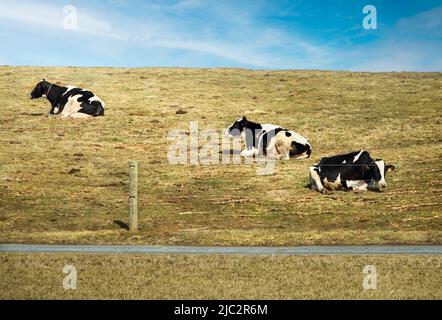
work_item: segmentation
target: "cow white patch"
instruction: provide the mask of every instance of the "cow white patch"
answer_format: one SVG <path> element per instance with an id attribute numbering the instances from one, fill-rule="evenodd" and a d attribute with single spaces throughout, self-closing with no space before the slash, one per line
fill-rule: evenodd
<path id="1" fill-rule="evenodd" d="M 281 131 L 276 135 L 275 146 L 275 150 L 279 155 L 280 159 L 285 160 L 289 160 L 290 158 L 290 153 L 292 150 L 292 142 L 293 138 L 292 135 L 288 136 L 287 136 L 285 131 Z"/>
<path id="2" fill-rule="evenodd" d="M 385 170 L 385 162 L 382 160 L 378 161 L 375 161 L 376 164 L 379 169 L 381 178 L 379 182 L 379 186 L 382 187 L 386 187 L 387 183 L 386 185 L 384 170 Z"/>
<path id="3" fill-rule="evenodd" d="M 268 157 L 272 159 L 279 159 L 284 155 L 279 154 L 279 153 L 276 147 L 276 142 L 278 135 L 274 136 L 273 135 L 268 143 L 266 150 L 267 156 Z M 261 155 L 264 154 L 264 150 L 259 150 L 259 154 Z M 261 145 L 261 140 L 260 142 L 260 147 Z M 259 139 L 262 140 L 262 139 L 263 138 Z"/>
<path id="4" fill-rule="evenodd" d="M 268 132 L 269 131 L 271 131 L 278 128 L 280 128 L 284 129 L 280 126 L 279 126 L 271 124 L 261 124 L 262 130 L 264 130 Z"/>
<path id="5" fill-rule="evenodd" d="M 93 97 L 89 98 L 89 100 L 88 100 L 90 103 L 94 101 L 96 101 L 100 102 L 103 108 L 105 108 L 105 104 L 98 96 L 94 95 Z"/>
<path id="6" fill-rule="evenodd" d="M 341 183 L 341 175 L 340 173 L 335 181 L 335 185 L 336 184 L 340 185 Z"/>
<path id="7" fill-rule="evenodd" d="M 342 185 L 341 180 L 341 176 L 340 173 L 334 181 L 329 181 L 327 180 L 329 179 L 325 178 L 323 183 L 326 188 L 332 190 L 336 189 L 341 189 Z"/>
<path id="8" fill-rule="evenodd" d="M 60 115 L 61 117 L 66 118 L 70 116 L 71 114 L 76 113 L 81 109 L 80 103 L 78 102 L 78 98 L 80 98 L 82 96 L 79 94 L 71 97 L 69 97 L 68 101 L 64 107 L 63 110 Z"/>
<path id="9" fill-rule="evenodd" d="M 255 148 L 251 148 L 253 149 L 245 149 L 241 152 L 241 156 L 246 157 L 252 157 L 258 154 L 258 150 Z"/>
<path id="10" fill-rule="evenodd" d="M 346 180 L 347 188 L 350 188 L 355 191 L 366 191 L 368 186 L 368 184 L 363 180 Z"/>
<path id="11" fill-rule="evenodd" d="M 89 102 L 98 101 L 98 102 L 102 102 L 102 101 L 99 97 L 94 95 L 94 97 L 93 95 L 90 99 L 89 97 Z"/>
<path id="12" fill-rule="evenodd" d="M 364 151 L 363 150 L 359 152 L 354 158 L 353 163 L 355 163 L 359 158 Z"/>
<path id="13" fill-rule="evenodd" d="M 342 164 L 346 164 L 346 160 L 345 159 L 342 163 Z"/>
<path id="14" fill-rule="evenodd" d="M 311 188 L 312 190 L 316 190 L 320 192 L 323 192 L 323 186 L 320 180 L 320 177 L 318 173 L 315 169 L 317 169 L 313 166 L 312 165 L 309 169 L 310 175 L 310 182 Z"/>

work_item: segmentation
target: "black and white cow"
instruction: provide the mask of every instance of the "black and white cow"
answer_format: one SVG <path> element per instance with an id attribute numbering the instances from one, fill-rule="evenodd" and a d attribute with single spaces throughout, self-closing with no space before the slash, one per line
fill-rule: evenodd
<path id="1" fill-rule="evenodd" d="M 382 159 L 373 160 L 367 151 L 362 150 L 346 154 L 322 158 L 318 164 L 309 168 L 311 189 L 321 192 L 325 192 L 325 189 L 333 190 L 336 189 L 342 189 L 358 191 L 366 191 L 367 189 L 377 191 L 388 186 L 385 179 L 386 173 L 395 169 L 394 165 L 386 165 Z"/>
<path id="2" fill-rule="evenodd" d="M 36 99 L 42 97 L 47 98 L 51 104 L 51 108 L 49 114 L 49 116 L 57 115 L 63 118 L 85 118 L 99 116 L 103 116 L 105 105 L 103 101 L 93 93 L 87 90 L 70 86 L 65 87 L 50 83 L 44 79 L 38 83 L 30 94 L 30 99 Z"/>
<path id="3" fill-rule="evenodd" d="M 246 148 L 241 152 L 241 156 L 246 157 L 260 156 L 263 155 L 275 159 L 287 160 L 291 158 L 307 158 L 311 155 L 312 149 L 306 138 L 303 137 L 297 133 L 289 130 L 280 126 L 269 124 L 260 124 L 247 120 L 246 117 L 241 117 L 228 128 L 228 134 L 238 137 L 242 135 L 245 140 Z"/>

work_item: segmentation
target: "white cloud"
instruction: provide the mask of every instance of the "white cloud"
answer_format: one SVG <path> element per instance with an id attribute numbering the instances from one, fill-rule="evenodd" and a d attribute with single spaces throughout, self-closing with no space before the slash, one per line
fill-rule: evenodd
<path id="1" fill-rule="evenodd" d="M 361 71 L 383 72 L 384 71 L 436 71 L 442 69 L 441 60 L 437 61 L 434 52 L 438 50 L 431 45 L 420 42 L 400 42 L 392 43 L 386 42 L 364 49 L 360 48 L 354 54 L 358 56 L 358 63 L 353 64 L 352 70 Z"/>
<path id="2" fill-rule="evenodd" d="M 91 15 L 89 9 L 87 14 L 81 8 L 77 8 L 78 20 L 78 28 L 75 30 L 63 30 L 63 20 L 65 17 L 62 11 L 64 6 L 50 5 L 26 1 L 6 1 L 0 3 L 0 18 L 2 19 L 15 21 L 21 25 L 41 26 L 49 29 L 39 29 L 35 30 L 43 33 L 57 31 L 74 32 L 84 34 L 121 40 L 126 39 L 128 35 L 122 32 L 115 30 L 109 22 L 95 17 Z"/>

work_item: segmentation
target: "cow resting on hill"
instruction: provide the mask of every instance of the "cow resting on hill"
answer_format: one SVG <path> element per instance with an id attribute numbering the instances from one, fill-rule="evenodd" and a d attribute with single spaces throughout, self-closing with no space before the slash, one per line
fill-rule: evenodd
<path id="1" fill-rule="evenodd" d="M 264 155 L 270 158 L 281 160 L 287 160 L 291 158 L 296 158 L 300 159 L 304 158 L 308 158 L 311 154 L 312 149 L 306 138 L 303 137 L 297 133 L 289 130 L 280 126 L 269 124 L 260 124 L 247 120 L 246 117 L 241 117 L 228 128 L 228 134 L 235 136 L 239 136 L 243 135 L 245 139 L 246 148 L 241 152 L 241 156 L 246 157 L 260 156 Z"/>
<path id="2" fill-rule="evenodd" d="M 326 189 L 332 190 L 337 189 L 342 189 L 358 191 L 366 191 L 367 189 L 375 191 L 379 191 L 387 186 L 385 178 L 386 173 L 395 169 L 394 165 L 388 165 L 381 159 L 372 159 L 368 152 L 362 150 L 346 154 L 322 158 L 318 164 L 310 167 L 310 183 L 311 189 L 324 193 Z"/>
<path id="3" fill-rule="evenodd" d="M 51 104 L 51 108 L 48 116 L 53 116 L 57 115 L 63 118 L 86 118 L 99 116 L 103 116 L 105 105 L 103 101 L 93 93 L 87 90 L 70 86 L 65 87 L 54 84 L 52 84 L 44 79 L 38 83 L 30 94 L 30 99 L 36 99 L 44 96 Z"/>

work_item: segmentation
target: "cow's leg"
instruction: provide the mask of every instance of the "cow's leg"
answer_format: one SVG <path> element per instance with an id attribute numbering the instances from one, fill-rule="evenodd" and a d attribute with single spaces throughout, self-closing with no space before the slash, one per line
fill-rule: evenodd
<path id="1" fill-rule="evenodd" d="M 291 144 L 291 137 L 286 136 L 286 131 L 281 131 L 275 136 L 273 144 L 270 144 L 270 146 L 274 147 L 276 151 L 274 151 L 278 154 L 278 158 L 282 160 L 289 160 L 290 158 L 290 153 L 292 149 Z"/>
<path id="2" fill-rule="evenodd" d="M 284 159 L 283 155 L 280 152 L 276 146 L 276 138 L 274 137 L 272 137 L 269 144 L 267 145 L 266 154 L 266 155 L 268 158 L 277 160 Z"/>
<path id="3" fill-rule="evenodd" d="M 79 112 L 77 112 L 75 113 L 70 114 L 67 118 L 74 119 L 85 119 L 90 118 L 93 116 L 91 115 Z"/>
<path id="4" fill-rule="evenodd" d="M 368 184 L 364 183 L 362 184 L 361 184 L 353 188 L 353 191 L 358 192 L 363 192 L 367 191 L 367 185 Z"/>
<path id="5" fill-rule="evenodd" d="M 68 118 L 72 115 L 71 114 L 77 113 L 80 108 L 80 104 L 75 97 L 71 97 L 65 105 L 62 111 L 59 115 L 60 118 Z"/>
<path id="6" fill-rule="evenodd" d="M 282 160 L 289 160 L 290 158 L 290 154 L 291 146 L 288 144 L 284 142 L 282 143 L 277 143 L 275 147 L 275 152 L 280 156 L 278 157 Z"/>
<path id="7" fill-rule="evenodd" d="M 324 193 L 325 191 L 325 190 L 321 182 L 320 177 L 315 166 L 311 166 L 309 169 L 310 175 L 310 181 L 311 189 L 314 190 Z"/>
<path id="8" fill-rule="evenodd" d="M 338 190 L 342 188 L 342 184 L 340 176 L 340 174 L 338 174 L 338 176 L 334 181 L 328 182 L 328 188 L 335 190 Z"/>
<path id="9" fill-rule="evenodd" d="M 59 110 L 58 106 L 56 106 L 52 105 L 48 115 L 49 118 L 58 116 L 59 112 Z"/>
<path id="10" fill-rule="evenodd" d="M 241 156 L 246 157 L 252 157 L 258 154 L 258 152 L 256 148 L 251 148 L 253 149 L 245 149 L 241 151 Z"/>
<path id="11" fill-rule="evenodd" d="M 286 152 L 281 154 L 280 152 L 280 159 L 283 160 L 290 160 L 289 151 Z"/>
<path id="12" fill-rule="evenodd" d="M 59 114 L 58 117 L 64 119 L 65 119 L 69 118 L 70 114 L 65 112 L 64 114 L 63 112 Z"/>
<path id="13" fill-rule="evenodd" d="M 349 188 L 356 192 L 362 192 L 367 191 L 368 184 L 364 181 L 360 180 L 348 180 L 346 183 L 348 188 Z"/>
<path id="14" fill-rule="evenodd" d="M 367 189 L 371 191 L 375 191 L 377 192 L 381 191 L 379 184 L 379 183 L 376 182 L 372 180 L 373 181 L 370 181 L 367 185 Z"/>

